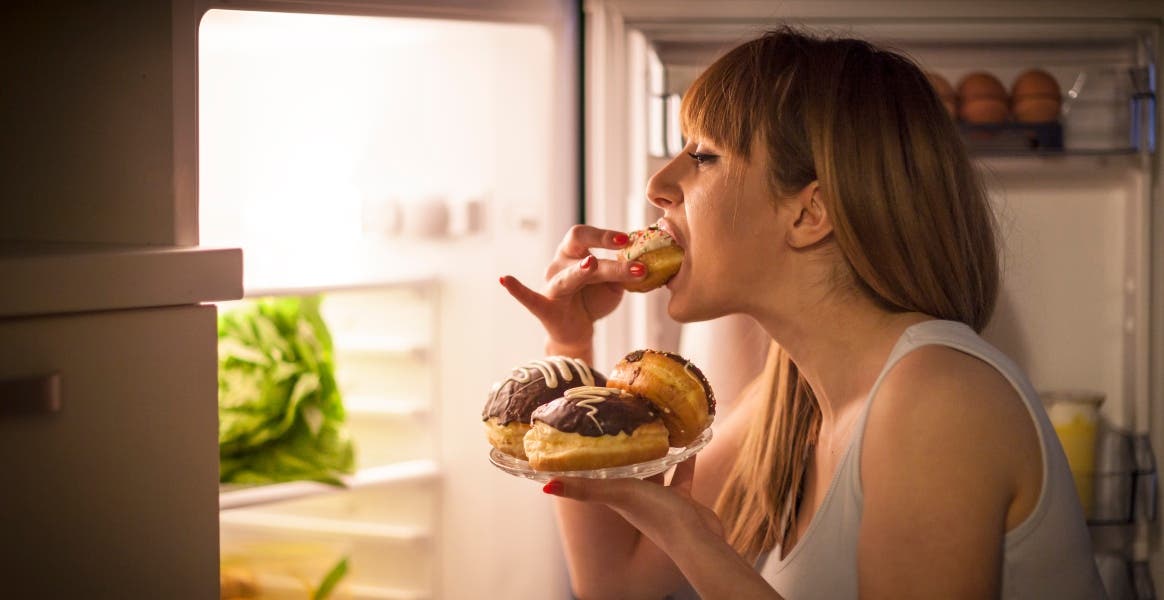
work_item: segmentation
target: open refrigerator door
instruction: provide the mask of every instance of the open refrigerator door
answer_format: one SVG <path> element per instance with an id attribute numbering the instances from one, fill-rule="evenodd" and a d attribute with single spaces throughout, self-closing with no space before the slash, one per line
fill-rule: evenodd
<path id="1" fill-rule="evenodd" d="M 200 226 L 202 243 L 243 248 L 245 299 L 220 305 L 221 558 L 223 598 L 416 598 L 536 597 L 567 586 L 549 505 L 534 489 L 487 466 L 488 444 L 478 419 L 491 383 L 541 351 L 542 339 L 524 311 L 496 285 L 499 273 L 536 281 L 559 236 L 577 218 L 575 13 L 570 3 L 507 2 L 482 10 L 450 3 L 398 7 L 397 3 L 260 2 L 232 3 L 205 13 L 199 31 Z M 252 439 L 264 456 L 229 445 L 224 429 Z M 509 577 L 509 557 L 521 554 L 532 566 L 519 577 Z M 252 338 L 279 339 L 264 345 L 239 348 Z M 226 391 L 248 388 L 242 400 Z"/>
<path id="2" fill-rule="evenodd" d="M 996 311 L 983 336 L 1018 362 L 1042 394 L 1069 457 L 1088 518 L 1100 570 L 1112 598 L 1155 598 L 1153 580 L 1164 581 L 1164 555 L 1159 551 L 1154 444 L 1160 445 L 1163 385 L 1157 368 L 1164 345 L 1161 323 L 1161 160 L 1158 148 L 1157 66 L 1160 60 L 1164 7 L 1131 2 L 1119 10 L 1082 3 L 1057 3 L 1053 10 L 1030 2 L 987 7 L 978 3 L 810 2 L 739 2 L 713 8 L 695 4 L 593 0 L 585 3 L 587 138 L 602 142 L 587 148 L 588 221 L 634 229 L 660 216 L 640 197 L 648 176 L 684 147 L 677 114 L 682 94 L 698 74 L 720 54 L 767 29 L 788 25 L 861 38 L 905 52 L 949 87 L 952 117 L 984 178 L 996 208 L 1003 255 L 1002 288 Z M 665 305 L 654 298 L 633 298 L 607 322 L 598 354 L 616 355 L 619 348 L 638 344 L 677 349 L 699 362 L 698 346 L 715 347 L 747 337 L 731 328 L 676 327 L 666 319 Z M 1051 110 L 1032 120 L 1014 101 L 1022 97 L 1015 84 L 1033 70 L 1053 82 Z M 994 78 L 1003 95 L 994 99 L 998 114 L 979 115 L 967 86 L 971 78 Z"/>

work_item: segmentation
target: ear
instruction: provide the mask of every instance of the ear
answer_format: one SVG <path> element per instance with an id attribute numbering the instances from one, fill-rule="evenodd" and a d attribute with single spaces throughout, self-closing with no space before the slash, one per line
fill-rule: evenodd
<path id="1" fill-rule="evenodd" d="M 833 231 L 831 217 L 824 201 L 823 194 L 818 181 L 813 181 L 807 185 L 791 199 L 791 208 L 798 213 L 793 221 L 786 237 L 788 244 L 796 249 L 805 249 L 817 244 L 828 237 Z"/>

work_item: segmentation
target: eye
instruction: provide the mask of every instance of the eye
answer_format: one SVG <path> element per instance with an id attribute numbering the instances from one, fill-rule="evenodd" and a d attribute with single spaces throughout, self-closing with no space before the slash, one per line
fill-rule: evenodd
<path id="1" fill-rule="evenodd" d="M 712 163 L 719 157 L 711 153 L 688 152 L 688 155 L 700 166 Z"/>

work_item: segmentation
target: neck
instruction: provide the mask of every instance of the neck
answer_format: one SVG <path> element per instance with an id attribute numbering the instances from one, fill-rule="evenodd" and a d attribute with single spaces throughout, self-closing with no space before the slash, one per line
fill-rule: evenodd
<path id="1" fill-rule="evenodd" d="M 878 306 L 863 296 L 858 299 L 826 296 L 809 299 L 793 310 L 777 311 L 757 319 L 773 339 L 785 349 L 813 390 L 821 411 L 821 432 L 826 434 L 843 426 L 855 408 L 860 406 L 873 385 L 893 347 L 903 331 L 911 325 L 931 318 L 919 313 L 892 313 Z"/>

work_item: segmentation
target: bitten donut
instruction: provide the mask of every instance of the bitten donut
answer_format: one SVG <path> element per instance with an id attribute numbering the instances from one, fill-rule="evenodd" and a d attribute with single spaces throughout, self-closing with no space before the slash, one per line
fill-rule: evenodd
<path id="1" fill-rule="evenodd" d="M 715 401 L 711 387 L 702 372 L 690 362 L 677 354 L 652 350 L 639 350 L 629 354 L 616 364 L 608 379 L 607 386 L 622 389 L 651 401 L 661 413 L 661 417 L 670 433 L 670 446 L 686 447 L 697 438 L 710 424 L 715 412 Z"/>
<path id="2" fill-rule="evenodd" d="M 565 395 L 535 409 L 532 416 L 533 426 L 524 439 L 524 448 L 532 469 L 540 471 L 573 471 L 622 466 L 661 458 L 668 453 L 668 431 L 651 403 L 621 390 L 604 387 L 577 387 L 566 391 Z"/>
<path id="3" fill-rule="evenodd" d="M 569 389 L 581 386 L 603 386 L 606 380 L 601 374 L 593 371 L 585 361 L 563 356 L 551 356 L 514 369 L 511 375 L 503 381 L 495 383 L 483 410 L 482 417 L 489 443 L 502 452 L 524 460 L 526 456 L 523 445 L 523 438 L 530 429 L 530 418 L 536 408 L 562 396 Z"/>
<path id="4" fill-rule="evenodd" d="M 653 225 L 645 229 L 631 232 L 627 246 L 619 253 L 619 259 L 623 262 L 637 261 L 646 265 L 647 273 L 646 278 L 623 283 L 624 289 L 633 292 L 646 292 L 662 286 L 679 271 L 684 257 L 684 250 L 676 244 L 672 236 L 658 227 Z"/>

